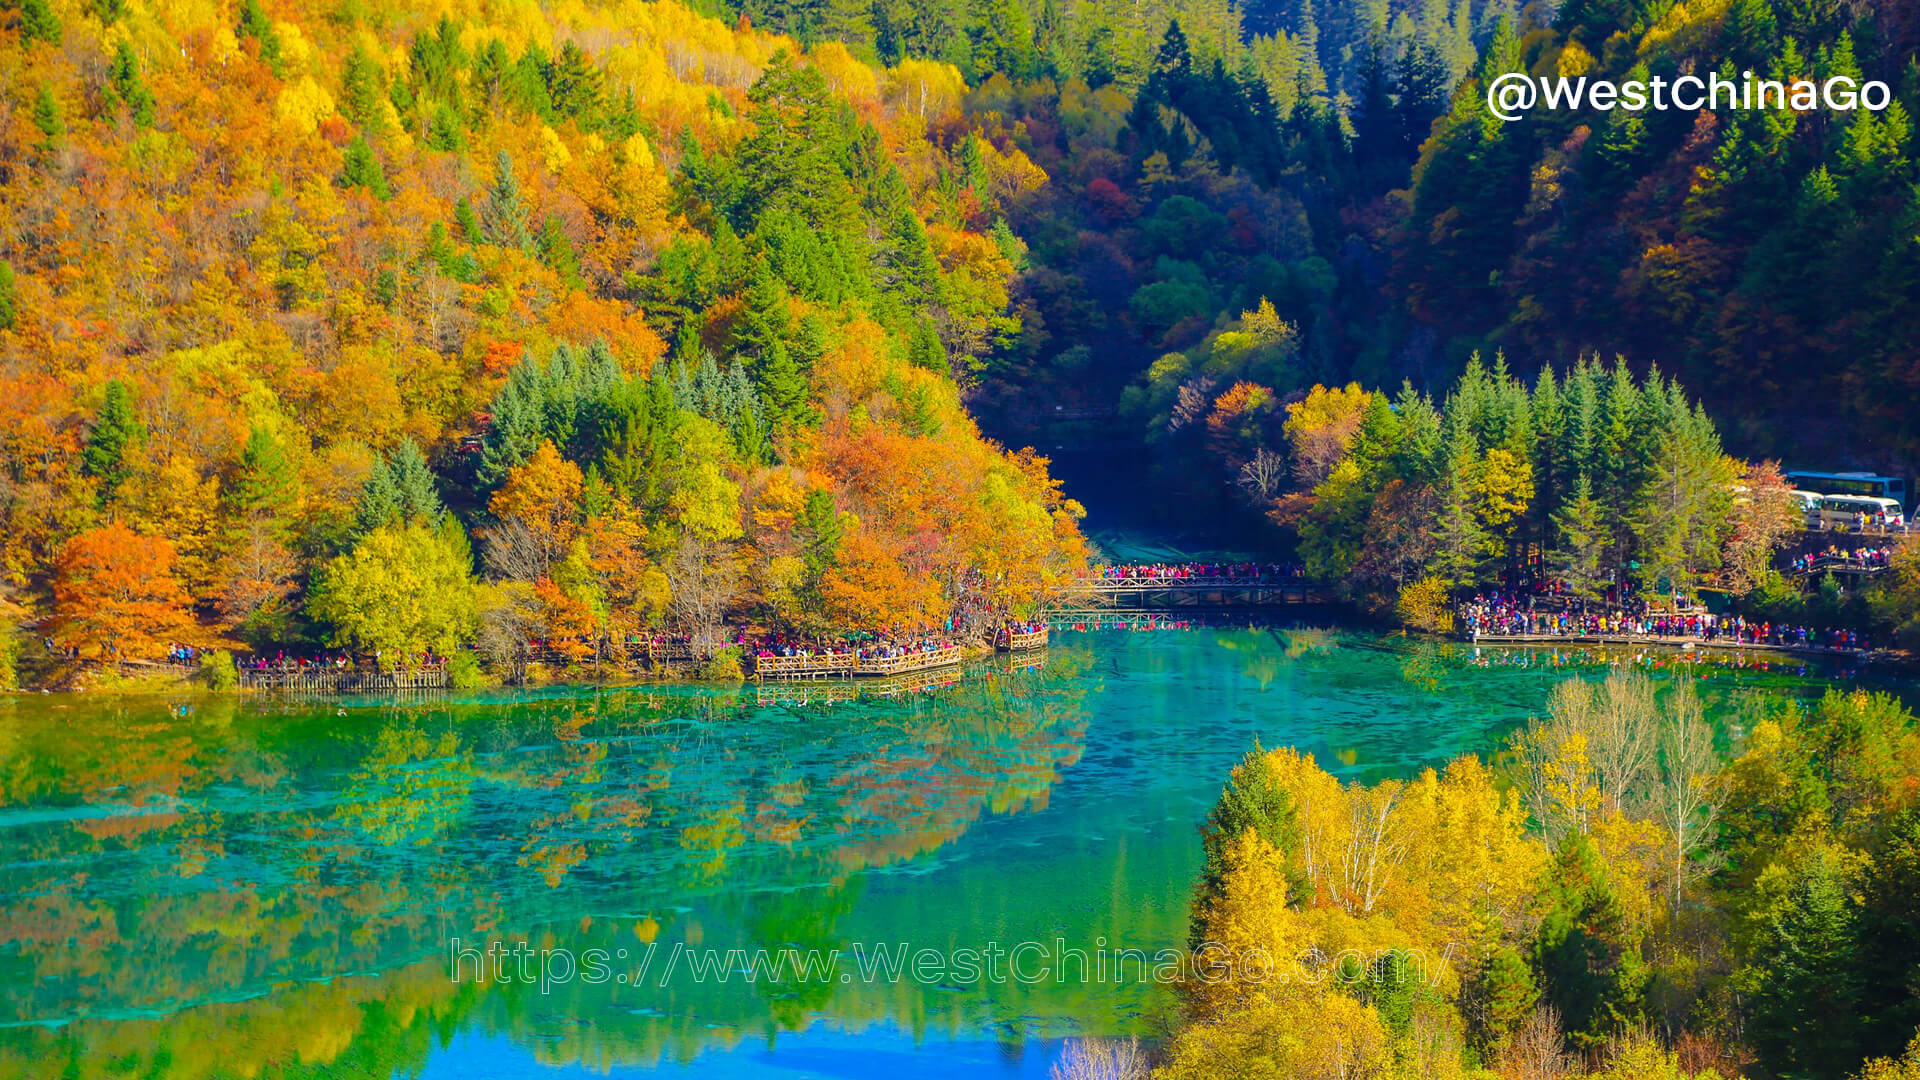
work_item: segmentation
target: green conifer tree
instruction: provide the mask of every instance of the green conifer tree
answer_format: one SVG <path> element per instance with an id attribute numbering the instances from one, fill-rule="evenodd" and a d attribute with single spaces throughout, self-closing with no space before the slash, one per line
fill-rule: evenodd
<path id="1" fill-rule="evenodd" d="M 108 72 L 108 96 L 126 107 L 136 127 L 152 127 L 155 117 L 155 99 L 143 79 L 138 61 L 129 42 L 123 38 L 118 44 Z"/>
<path id="2" fill-rule="evenodd" d="M 45 152 L 57 149 L 65 132 L 65 123 L 59 103 L 48 85 L 43 83 L 37 88 L 32 114 L 34 128 L 40 132 L 41 139 L 37 146 Z"/>
<path id="3" fill-rule="evenodd" d="M 60 44 L 63 33 L 62 24 L 47 0 L 17 0 L 22 38 L 25 42 L 39 41 L 56 46 Z"/>
<path id="4" fill-rule="evenodd" d="M 364 135 L 356 135 L 345 149 L 339 183 L 342 188 L 362 188 L 375 198 L 384 201 L 392 198 L 392 192 L 380 162 Z"/>
<path id="5" fill-rule="evenodd" d="M 145 440 L 145 430 L 136 413 L 130 390 L 121 380 L 113 379 L 106 384 L 102 404 L 82 450 L 81 461 L 83 473 L 98 480 L 103 501 L 111 501 L 131 471 L 133 451 Z"/>
<path id="6" fill-rule="evenodd" d="M 0 330 L 12 330 L 18 325 L 19 313 L 14 271 L 10 263 L 0 259 Z"/>
<path id="7" fill-rule="evenodd" d="M 272 21 L 261 8 L 257 0 L 243 0 L 236 30 L 237 36 L 243 40 L 250 39 L 256 42 L 259 57 L 277 77 L 284 75 L 281 43 Z"/>
<path id="8" fill-rule="evenodd" d="M 489 189 L 481 220 L 486 239 L 493 244 L 528 251 L 533 246 L 529 228 L 529 211 L 521 199 L 519 184 L 514 172 L 510 155 L 503 148 L 496 156 L 495 178 Z"/>

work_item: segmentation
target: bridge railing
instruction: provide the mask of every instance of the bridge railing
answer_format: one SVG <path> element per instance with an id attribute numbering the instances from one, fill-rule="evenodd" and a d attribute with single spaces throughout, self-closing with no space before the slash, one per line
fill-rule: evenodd
<path id="1" fill-rule="evenodd" d="M 1044 647 L 1049 643 L 1049 628 L 1043 625 L 1036 630 L 1029 631 L 1009 632 L 1006 636 L 1003 647 L 1013 651 L 1019 651 Z"/>
<path id="2" fill-rule="evenodd" d="M 941 648 L 922 651 L 911 651 L 897 656 L 879 657 L 859 657 L 853 671 L 859 675 L 891 675 L 961 662 L 964 658 L 964 651 L 958 646 L 946 646 Z"/>
<path id="3" fill-rule="evenodd" d="M 1871 575 L 1892 568 L 1888 562 L 1871 563 L 1857 559 L 1841 557 L 1818 558 L 1808 567 L 1797 566 L 1790 569 L 1791 574 L 1810 575 L 1828 572 L 1836 572 Z"/>
<path id="4" fill-rule="evenodd" d="M 1076 578 L 1058 588 L 1062 591 L 1141 591 L 1179 589 L 1212 590 L 1224 588 L 1274 588 L 1308 586 L 1315 583 L 1302 578 L 1272 576 L 1232 577 L 1088 577 Z"/>
<path id="5" fill-rule="evenodd" d="M 371 692 L 446 688 L 451 684 L 446 666 L 433 666 L 412 670 L 392 670 L 379 672 L 323 666 L 310 666 L 305 668 L 243 668 L 238 673 L 238 685 L 248 689 L 301 692 Z"/>
<path id="6" fill-rule="evenodd" d="M 755 656 L 753 668 L 755 676 L 779 678 L 843 676 L 854 674 L 857 657 L 849 651 L 805 656 Z"/>

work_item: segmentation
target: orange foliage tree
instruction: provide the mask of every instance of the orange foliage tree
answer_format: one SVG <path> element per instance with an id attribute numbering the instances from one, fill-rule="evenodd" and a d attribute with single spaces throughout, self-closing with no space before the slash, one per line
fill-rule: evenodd
<path id="1" fill-rule="evenodd" d="M 106 660 L 152 657 L 163 652 L 170 642 L 200 642 L 205 638 L 190 611 L 188 595 L 175 574 L 176 552 L 165 538 L 143 536 L 117 521 L 76 534 L 62 545 L 57 556 L 53 592 L 57 612 L 52 637 L 55 644 L 77 649 L 83 657 Z"/>

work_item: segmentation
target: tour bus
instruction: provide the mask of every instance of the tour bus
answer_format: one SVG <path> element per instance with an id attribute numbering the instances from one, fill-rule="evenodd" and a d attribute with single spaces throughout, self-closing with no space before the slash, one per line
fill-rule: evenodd
<path id="1" fill-rule="evenodd" d="M 1803 514 L 1805 525 L 1810 528 L 1817 527 L 1820 522 L 1821 504 L 1822 494 L 1805 490 L 1794 490 L 1788 493 Z"/>
<path id="2" fill-rule="evenodd" d="M 1904 507 L 1906 503 L 1906 484 L 1904 478 L 1883 476 L 1864 472 L 1836 472 L 1788 471 L 1783 476 L 1792 487 L 1827 495 L 1863 496 L 1893 500 Z"/>
<path id="3" fill-rule="evenodd" d="M 1821 495 L 1819 515 L 1822 526 L 1826 528 L 1856 528 L 1860 514 L 1865 513 L 1868 527 L 1902 526 L 1904 522 L 1900 503 L 1890 498 L 1847 495 Z"/>

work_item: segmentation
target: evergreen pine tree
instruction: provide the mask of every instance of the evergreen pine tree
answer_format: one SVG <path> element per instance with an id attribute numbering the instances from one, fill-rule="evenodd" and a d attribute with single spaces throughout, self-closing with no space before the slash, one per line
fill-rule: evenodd
<path id="1" fill-rule="evenodd" d="M 1857 1039 L 1860 1019 L 1858 975 L 1859 957 L 1854 948 L 1857 913 L 1835 851 L 1822 848 L 1805 855 L 1786 901 L 1769 915 L 1754 954 L 1766 958 L 1765 973 L 1753 995 L 1747 1033 L 1770 1074 L 1836 1080 L 1849 1074 L 1859 1058 Z"/>
<path id="2" fill-rule="evenodd" d="M 1474 474 L 1480 464 L 1464 425 L 1457 426 L 1449 408 L 1447 423 L 1456 430 L 1449 437 L 1446 469 L 1440 493 L 1440 507 L 1434 530 L 1435 550 L 1430 569 L 1451 585 L 1460 586 L 1475 583 L 1494 548 L 1494 542 L 1480 519 Z"/>
<path id="3" fill-rule="evenodd" d="M 132 469 L 132 452 L 145 439 L 145 431 L 136 414 L 129 388 L 117 378 L 106 383 L 102 404 L 87 438 L 81 457 L 82 473 L 98 480 L 103 500 L 111 500 Z"/>
<path id="4" fill-rule="evenodd" d="M 60 44 L 63 32 L 61 22 L 52 9 L 48 0 L 17 0 L 20 17 L 20 28 L 23 41 L 28 42 L 39 41 L 56 46 Z"/>
<path id="5" fill-rule="evenodd" d="M 765 362 L 775 344 L 785 338 L 790 331 L 792 323 L 786 286 L 773 271 L 772 264 L 763 253 L 754 257 L 744 298 L 744 308 L 735 335 L 740 348 L 760 364 Z"/>
<path id="6" fill-rule="evenodd" d="M 251 429 L 232 482 L 223 489 L 222 493 L 229 515 L 238 520 L 264 519 L 271 521 L 279 521 L 291 506 L 295 491 L 296 476 L 293 466 L 279 440 L 266 428 L 256 424 Z"/>
<path id="7" fill-rule="evenodd" d="M 380 71 L 371 59 L 357 46 L 347 54 L 342 73 L 342 113 L 370 137 L 377 137 L 384 132 L 386 118 L 385 97 L 382 91 Z"/>
<path id="8" fill-rule="evenodd" d="M 471 245 L 477 245 L 483 242 L 483 235 L 479 219 L 469 199 L 463 197 L 457 201 L 455 209 L 455 224 L 461 239 Z"/>
<path id="9" fill-rule="evenodd" d="M 375 198 L 384 201 L 391 198 L 392 194 L 382 166 L 364 135 L 356 135 L 345 149 L 342 170 L 339 177 L 339 184 L 344 188 L 358 187 L 364 189 Z"/>
<path id="10" fill-rule="evenodd" d="M 357 539 L 404 518 L 400 496 L 393 469 L 386 459 L 376 459 L 363 482 L 354 510 L 354 519 L 351 537 Z"/>
<path id="11" fill-rule="evenodd" d="M 1581 473 L 1570 496 L 1553 518 L 1554 536 L 1549 562 L 1554 572 L 1576 595 L 1592 600 L 1600 600 L 1608 583 L 1604 569 L 1611 538 L 1604 522 L 1604 509 L 1593 497 L 1590 479 Z"/>
<path id="12" fill-rule="evenodd" d="M 490 407 L 490 422 L 482 441 L 476 473 L 483 489 L 491 489 L 503 483 L 508 473 L 531 456 L 545 434 L 541 367 L 536 359 L 528 356 L 510 370 L 506 382 L 496 395 Z"/>
<path id="13" fill-rule="evenodd" d="M 574 119 L 582 129 L 591 129 L 597 124 L 603 105 L 602 74 L 577 43 L 569 41 L 563 45 L 554 60 L 549 81 L 549 92 L 554 110 L 562 116 Z"/>
<path id="14" fill-rule="evenodd" d="M 136 127 L 150 127 L 154 124 L 155 101 L 141 74 L 139 63 L 128 41 L 123 38 L 117 46 L 108 74 L 109 97 L 118 101 L 126 107 Z"/>
<path id="15" fill-rule="evenodd" d="M 785 431 L 808 423 L 809 413 L 806 377 L 786 342 L 777 340 L 759 362 L 757 374 L 762 398 L 765 403 L 768 422 L 774 431 Z"/>
<path id="16" fill-rule="evenodd" d="M 1547 906 L 1533 944 L 1533 966 L 1539 974 L 1543 996 L 1560 1011 L 1570 1044 L 1578 1048 L 1595 1048 L 1636 1020 L 1648 973 L 1640 957 L 1638 938 L 1600 857 L 1585 834 L 1576 832 L 1563 841 L 1548 871 L 1544 900 Z"/>
<path id="17" fill-rule="evenodd" d="M 65 132 L 65 126 L 59 103 L 49 87 L 43 83 L 37 88 L 32 114 L 33 125 L 42 137 L 38 147 L 43 150 L 52 150 L 58 147 L 61 137 Z"/>
<path id="18" fill-rule="evenodd" d="M 434 521 L 442 512 L 442 505 L 436 490 L 433 473 L 421 449 L 410 437 L 401 441 L 389 463 L 400 515 L 408 521 Z"/>
<path id="19" fill-rule="evenodd" d="M 237 36 L 243 40 L 250 38 L 256 42 L 259 56 L 277 78 L 284 74 L 280 39 L 272 22 L 259 5 L 258 0 L 243 0 L 239 19 L 235 29 Z"/>
<path id="20" fill-rule="evenodd" d="M 482 212 L 481 223 L 488 243 L 531 251 L 532 239 L 529 229 L 529 213 L 521 198 L 519 185 L 514 173 L 510 156 L 504 148 L 497 153 L 495 176 Z"/>
<path id="21" fill-rule="evenodd" d="M 766 460 L 768 451 L 768 431 L 764 405 L 743 364 L 736 357 L 729 366 L 726 377 L 728 398 L 733 403 L 730 410 L 732 417 L 729 427 L 741 459 L 746 462 L 755 463 Z"/>
<path id="22" fill-rule="evenodd" d="M 0 259 L 0 330 L 12 330 L 18 325 L 19 314 L 14 271 L 9 262 Z"/>
<path id="23" fill-rule="evenodd" d="M 1232 772 L 1202 827 L 1203 866 L 1189 904 L 1189 946 L 1196 949 L 1205 943 L 1205 918 L 1224 888 L 1227 850 L 1248 829 L 1283 852 L 1300 849 L 1298 811 L 1289 792 L 1275 781 L 1273 774 L 1265 765 L 1263 752 L 1257 744 Z M 1294 875 L 1294 867 L 1288 866 L 1290 892 L 1298 895 L 1303 891 L 1304 879 Z"/>
<path id="24" fill-rule="evenodd" d="M 564 283 L 576 287 L 580 284 L 578 258 L 572 243 L 565 233 L 557 216 L 548 215 L 542 224 L 537 241 L 537 252 L 541 262 L 558 275 Z"/>
<path id="25" fill-rule="evenodd" d="M 844 523 L 836 508 L 832 492 L 828 489 L 816 487 L 808 490 L 797 530 L 802 539 L 802 554 L 805 570 L 804 594 L 817 605 L 819 581 L 836 565 L 844 534 Z"/>
<path id="26" fill-rule="evenodd" d="M 1540 993 L 1526 960 L 1515 949 L 1502 946 L 1483 958 L 1463 981 L 1461 1001 L 1469 1041 L 1484 1060 L 1496 1060 L 1511 1034 L 1534 1012 Z"/>

